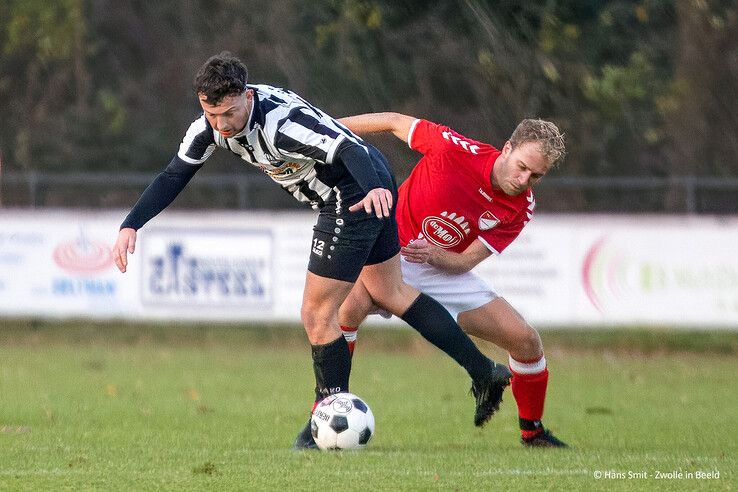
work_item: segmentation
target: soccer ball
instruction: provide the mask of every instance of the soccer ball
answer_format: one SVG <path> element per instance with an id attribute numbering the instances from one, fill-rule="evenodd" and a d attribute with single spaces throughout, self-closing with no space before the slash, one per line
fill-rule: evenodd
<path id="1" fill-rule="evenodd" d="M 320 401 L 313 411 L 311 419 L 311 433 L 320 450 L 351 449 L 360 449 L 365 447 L 374 434 L 375 424 L 373 413 L 367 404 L 359 397 L 350 393 L 338 393 L 329 396 Z"/>

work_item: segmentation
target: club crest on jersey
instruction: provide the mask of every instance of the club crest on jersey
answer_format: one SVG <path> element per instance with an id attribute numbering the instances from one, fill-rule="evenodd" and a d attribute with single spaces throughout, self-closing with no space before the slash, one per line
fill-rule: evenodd
<path id="1" fill-rule="evenodd" d="M 290 177 L 291 175 L 300 170 L 301 164 L 294 162 L 288 162 L 280 161 L 275 163 L 271 166 L 263 165 L 259 165 L 262 171 L 273 179 L 278 180 Z"/>
<path id="2" fill-rule="evenodd" d="M 424 219 L 422 223 L 422 231 L 424 238 L 433 244 L 442 248 L 450 248 L 459 244 L 470 231 L 468 223 L 463 215 L 457 217 L 456 213 L 444 211 L 438 216 L 429 216 Z"/>
<path id="3" fill-rule="evenodd" d="M 479 229 L 483 231 L 492 229 L 499 224 L 500 220 L 494 216 L 491 212 L 486 211 L 479 217 Z"/>

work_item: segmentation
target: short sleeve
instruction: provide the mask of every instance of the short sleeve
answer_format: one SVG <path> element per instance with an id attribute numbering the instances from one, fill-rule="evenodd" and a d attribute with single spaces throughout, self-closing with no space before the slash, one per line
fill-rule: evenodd
<path id="1" fill-rule="evenodd" d="M 495 149 L 488 144 L 483 143 L 467 138 L 448 127 L 431 122 L 427 120 L 416 120 L 412 125 L 408 137 L 408 144 L 410 148 L 424 154 L 447 151 L 463 153 L 475 155 Z"/>
<path id="2" fill-rule="evenodd" d="M 494 254 L 499 255 L 518 237 L 525 224 L 521 221 L 517 221 L 510 224 L 501 225 L 489 231 L 481 231 L 478 238 Z"/>
<path id="3" fill-rule="evenodd" d="M 212 154 L 216 146 L 212 129 L 206 119 L 203 115 L 192 123 L 186 133 L 180 145 L 177 155 L 184 162 L 195 165 L 204 163 Z"/>

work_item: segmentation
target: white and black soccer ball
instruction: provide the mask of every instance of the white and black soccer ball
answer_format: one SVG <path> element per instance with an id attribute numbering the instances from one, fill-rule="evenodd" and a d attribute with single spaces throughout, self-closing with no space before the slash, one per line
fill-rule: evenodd
<path id="1" fill-rule="evenodd" d="M 359 397 L 350 393 L 338 393 L 329 396 L 320 401 L 314 409 L 311 419 L 311 433 L 320 450 L 353 449 L 360 449 L 365 447 L 374 434 L 375 424 L 373 413 L 367 404 Z"/>

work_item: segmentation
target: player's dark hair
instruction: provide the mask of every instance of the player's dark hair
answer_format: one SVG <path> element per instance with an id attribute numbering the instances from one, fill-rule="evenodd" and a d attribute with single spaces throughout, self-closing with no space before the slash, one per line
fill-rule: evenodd
<path id="1" fill-rule="evenodd" d="M 247 89 L 248 71 L 245 65 L 231 52 L 223 51 L 207 60 L 198 71 L 195 77 L 193 85 L 196 93 L 205 97 L 205 102 L 216 107 L 225 97 L 241 95 Z"/>

